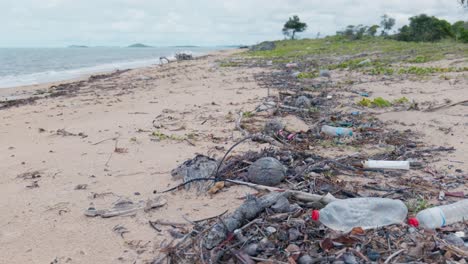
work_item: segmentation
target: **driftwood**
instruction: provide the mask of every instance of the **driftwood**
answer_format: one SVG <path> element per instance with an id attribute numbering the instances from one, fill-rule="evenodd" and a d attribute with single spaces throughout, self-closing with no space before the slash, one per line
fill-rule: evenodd
<path id="1" fill-rule="evenodd" d="M 468 100 L 462 100 L 464 101 L 460 101 L 455 103 L 442 105 L 437 107 L 431 108 L 424 110 L 424 112 L 431 112 L 439 110 L 445 108 L 452 107 L 457 105 L 464 104 L 468 103 Z"/>
<path id="2" fill-rule="evenodd" d="M 231 233 L 235 230 L 256 217 L 267 208 L 274 204 L 282 197 L 288 196 L 288 193 L 279 193 L 275 192 L 264 196 L 260 198 L 250 198 L 229 216 L 213 226 L 204 238 L 203 243 L 204 247 L 210 250 L 217 246 L 224 241 L 227 237 L 228 233 Z"/>
<path id="3" fill-rule="evenodd" d="M 323 196 L 322 195 L 312 194 L 304 192 L 293 190 L 289 190 L 273 187 L 246 182 L 234 180 L 229 180 L 229 182 L 237 184 L 242 185 L 248 186 L 258 190 L 268 191 L 272 192 L 287 193 L 289 197 L 290 196 L 294 197 L 294 198 L 303 202 L 320 202 L 324 204 L 327 204 L 337 200 L 339 200 L 329 193 Z"/>
<path id="4" fill-rule="evenodd" d="M 217 246 L 227 238 L 228 233 L 231 233 L 256 217 L 266 209 L 270 207 L 280 200 L 283 197 L 287 198 L 291 196 L 298 200 L 305 202 L 319 202 L 327 204 L 338 199 L 333 196 L 334 195 L 328 194 L 324 196 L 302 192 L 300 191 L 288 190 L 239 181 L 230 180 L 230 182 L 255 188 L 254 189 L 271 191 L 271 193 L 260 198 L 253 198 L 249 199 L 237 209 L 228 217 L 213 226 L 205 237 L 203 243 L 205 248 L 210 250 Z"/>
<path id="5" fill-rule="evenodd" d="M 176 53 L 175 56 L 178 61 L 181 60 L 192 60 L 193 58 L 192 54 L 184 53 Z"/>

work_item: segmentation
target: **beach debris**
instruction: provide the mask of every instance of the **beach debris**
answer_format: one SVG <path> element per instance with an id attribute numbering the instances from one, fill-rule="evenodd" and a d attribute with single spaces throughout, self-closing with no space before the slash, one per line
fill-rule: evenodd
<path id="1" fill-rule="evenodd" d="M 288 63 L 284 66 L 286 66 L 286 68 L 294 68 L 298 67 L 298 64 L 296 63 Z"/>
<path id="2" fill-rule="evenodd" d="M 372 60 L 371 62 L 371 59 L 368 58 L 368 59 L 363 60 L 356 65 L 361 66 L 362 66 L 366 65 L 371 64 Z"/>
<path id="3" fill-rule="evenodd" d="M 460 201 L 450 204 L 429 208 L 423 210 L 419 212 L 416 217 L 408 219 L 408 223 L 413 226 L 418 227 L 420 226 L 426 229 L 431 229 L 440 228 L 449 225 L 465 221 L 468 217 L 468 198 Z"/>
<path id="4" fill-rule="evenodd" d="M 259 159 L 249 166 L 248 173 L 248 177 L 250 181 L 257 184 L 269 186 L 273 186 L 277 185 L 286 178 L 286 170 L 284 166 L 276 159 L 271 157 L 265 157 Z"/>
<path id="5" fill-rule="evenodd" d="M 208 249 L 212 249 L 217 246 L 227 238 L 228 233 L 231 233 L 257 216 L 267 208 L 276 203 L 279 198 L 288 195 L 283 193 L 272 193 L 259 198 L 253 197 L 249 197 L 246 201 L 230 215 L 226 218 L 222 220 L 224 222 L 215 224 L 208 232 L 206 236 L 204 237 L 203 242 L 204 247 Z"/>
<path id="6" fill-rule="evenodd" d="M 170 63 L 170 61 L 167 57 L 163 56 L 161 57 L 159 57 L 159 62 L 161 65 L 166 63 Z"/>
<path id="7" fill-rule="evenodd" d="M 201 155 L 196 155 L 195 158 L 186 161 L 170 172 L 174 180 L 178 180 L 182 179 L 184 183 L 192 180 L 199 179 L 208 178 L 212 176 L 218 165 L 217 161 L 207 156 Z M 209 190 L 213 184 L 213 181 L 200 180 L 189 183 L 185 185 L 185 189 L 188 190 L 193 186 L 200 192 L 205 192 Z"/>
<path id="8" fill-rule="evenodd" d="M 152 199 L 148 199 L 144 208 L 144 211 L 147 212 L 153 209 L 161 207 L 167 204 L 167 200 L 166 198 L 161 196 L 158 196 Z"/>
<path id="9" fill-rule="evenodd" d="M 277 135 L 277 134 L 280 130 L 284 129 L 284 124 L 278 119 L 271 119 L 273 120 L 268 120 L 265 124 L 263 131 L 265 135 L 273 136 Z"/>
<path id="10" fill-rule="evenodd" d="M 292 72 L 291 75 L 291 76 L 296 78 L 300 76 L 301 74 L 301 72 L 299 71 L 294 71 L 296 72 Z"/>
<path id="11" fill-rule="evenodd" d="M 302 108 L 310 108 L 312 104 L 311 105 L 311 101 L 308 97 L 304 96 L 299 96 L 295 101 L 294 105 L 297 107 Z"/>
<path id="12" fill-rule="evenodd" d="M 405 170 L 409 170 L 410 168 L 410 162 L 408 161 L 397 161 L 377 160 L 368 160 L 363 162 L 363 166 L 364 168 L 373 169 L 388 169 Z"/>
<path id="13" fill-rule="evenodd" d="M 324 77 L 331 78 L 331 76 L 330 71 L 326 69 L 323 69 L 319 71 L 319 75 L 320 77 Z"/>
<path id="14" fill-rule="evenodd" d="M 250 47 L 250 51 L 265 51 L 274 50 L 276 48 L 276 44 L 273 42 L 269 41 L 265 41 L 256 45 L 254 45 Z"/>
<path id="15" fill-rule="evenodd" d="M 272 109 L 276 107 L 276 102 L 272 101 L 265 101 L 256 107 L 255 112 L 261 112 L 266 111 L 270 109 Z"/>
<path id="16" fill-rule="evenodd" d="M 83 190 L 87 189 L 88 185 L 86 184 L 79 184 L 73 189 L 78 190 Z"/>
<path id="17" fill-rule="evenodd" d="M 114 226 L 112 230 L 112 231 L 116 233 L 123 238 L 125 237 L 123 235 L 130 232 L 127 228 L 122 225 L 118 224 L 119 225 Z"/>
<path id="18" fill-rule="evenodd" d="M 88 137 L 87 135 L 82 132 L 80 132 L 77 134 L 69 132 L 64 129 L 58 129 L 56 132 L 56 134 L 64 137 L 67 136 L 78 136 L 82 138 L 84 138 Z"/>
<path id="19" fill-rule="evenodd" d="M 30 185 L 25 186 L 30 189 L 38 188 L 39 186 L 38 181 L 32 181 L 34 182 L 30 183 Z"/>
<path id="20" fill-rule="evenodd" d="M 152 199 L 148 199 L 147 201 L 140 201 L 135 203 L 129 199 L 121 198 L 114 203 L 109 209 L 96 209 L 92 203 L 86 211 L 85 209 L 85 215 L 89 217 L 93 217 L 100 216 L 103 218 L 108 218 L 118 216 L 126 216 L 135 215 L 139 210 L 143 210 L 147 212 L 155 208 L 161 207 L 167 204 L 167 200 L 163 197 L 159 196 Z"/>
<path id="21" fill-rule="evenodd" d="M 19 174 L 16 178 L 19 178 L 25 180 L 41 178 L 42 176 L 40 171 L 34 170 L 36 171 L 27 172 Z"/>
<path id="22" fill-rule="evenodd" d="M 330 126 L 326 125 L 323 125 L 321 129 L 321 132 L 326 135 L 337 137 L 341 137 L 352 136 L 353 134 L 353 130 L 349 128 L 337 127 Z"/>
<path id="23" fill-rule="evenodd" d="M 395 224 L 402 224 L 406 218 L 408 210 L 406 206 L 402 201 L 385 198 L 368 197 L 370 198 L 357 198 L 340 200 L 330 203 L 324 208 L 320 210 L 314 210 L 312 213 L 313 220 L 317 221 L 334 230 L 346 232 L 350 232 L 354 228 L 370 229 Z"/>
<path id="24" fill-rule="evenodd" d="M 191 60 L 193 59 L 193 55 L 189 53 L 179 52 L 181 53 L 176 53 L 175 56 L 178 61 L 185 60 Z"/>
<path id="25" fill-rule="evenodd" d="M 141 209 L 145 208 L 145 203 L 142 201 L 135 203 L 129 199 L 121 198 L 113 204 L 111 208 L 107 209 L 97 209 L 92 205 L 85 211 L 85 215 L 89 217 L 93 217 L 100 216 L 103 218 L 108 218 L 118 216 L 125 216 L 134 215 Z"/>

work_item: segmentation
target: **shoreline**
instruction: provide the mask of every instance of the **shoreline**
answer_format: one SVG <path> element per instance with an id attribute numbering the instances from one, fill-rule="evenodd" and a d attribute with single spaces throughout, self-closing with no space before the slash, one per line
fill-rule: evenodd
<path id="1" fill-rule="evenodd" d="M 107 74 L 112 73 L 118 71 L 133 70 L 150 67 L 153 67 L 161 65 L 159 62 L 159 58 L 152 58 L 154 59 L 149 59 L 134 61 L 129 61 L 115 62 L 118 63 L 128 64 L 133 63 L 138 63 L 144 61 L 153 61 L 153 63 L 131 67 L 115 68 L 107 70 L 98 70 L 90 72 L 84 73 L 77 73 L 75 77 L 69 78 L 65 78 L 54 81 L 47 81 L 34 84 L 19 85 L 0 87 L 0 101 L 2 96 L 5 96 L 5 90 L 9 90 L 10 92 L 14 92 L 14 90 L 44 89 L 48 86 L 57 85 L 64 83 L 68 83 L 76 81 L 85 80 L 90 77 L 94 75 L 101 74 Z M 197 55 L 193 55 L 195 59 L 205 56 L 210 55 L 215 55 L 220 52 L 228 51 L 233 50 L 239 50 L 234 48 L 232 49 L 223 49 L 210 51 L 206 53 L 201 53 Z M 110 64 L 115 64 L 113 63 L 109 63 L 107 64 L 103 64 L 87 67 L 73 69 L 67 70 L 70 71 L 84 70 L 86 69 L 100 67 Z M 176 61 L 172 58 L 170 62 L 172 63 Z M 38 74 L 37 72 L 32 74 Z"/>

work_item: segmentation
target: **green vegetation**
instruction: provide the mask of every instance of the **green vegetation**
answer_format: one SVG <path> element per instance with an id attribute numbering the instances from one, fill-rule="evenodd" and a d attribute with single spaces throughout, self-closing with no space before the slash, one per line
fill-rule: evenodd
<path id="1" fill-rule="evenodd" d="M 424 14 L 423 14 L 409 18 L 411 24 L 403 26 L 399 31 L 401 31 L 396 36 L 396 40 L 409 41 L 423 42 L 432 41 L 438 41 L 442 39 L 449 38 L 454 38 L 455 34 L 450 23 L 445 20 L 437 18 L 433 16 L 431 17 Z"/>
<path id="2" fill-rule="evenodd" d="M 319 76 L 318 72 L 314 71 L 312 72 L 302 72 L 298 74 L 297 78 L 302 79 L 310 79 L 315 78 Z"/>
<path id="3" fill-rule="evenodd" d="M 419 198 L 415 200 L 409 201 L 406 203 L 408 210 L 409 211 L 415 213 L 421 211 L 430 207 L 428 201 L 422 198 Z"/>
<path id="4" fill-rule="evenodd" d="M 357 104 L 364 107 L 375 107 L 382 108 L 389 107 L 393 105 L 402 105 L 408 103 L 409 103 L 409 99 L 405 97 L 403 97 L 396 99 L 391 102 L 381 97 L 378 97 L 372 100 L 368 98 L 364 98 L 360 100 Z"/>
<path id="5" fill-rule="evenodd" d="M 157 138 L 155 139 L 159 141 L 166 140 L 170 140 L 181 141 L 185 140 L 185 138 L 180 136 L 174 135 L 173 134 L 169 135 L 163 133 L 159 131 L 154 131 L 151 135 L 151 136 Z"/>
<path id="6" fill-rule="evenodd" d="M 357 103 L 358 105 L 366 107 L 377 107 L 381 108 L 388 107 L 392 106 L 392 103 L 389 101 L 381 97 L 378 97 L 373 100 L 366 98 L 364 98 Z"/>
<path id="7" fill-rule="evenodd" d="M 434 43 L 420 42 L 406 42 L 382 38 L 382 37 L 365 38 L 361 40 L 350 40 L 342 36 L 333 36 L 320 39 L 311 39 L 291 40 L 275 41 L 276 49 L 265 51 L 253 51 L 245 53 L 249 56 L 270 59 L 274 62 L 297 60 L 306 57 L 321 55 L 332 55 L 336 56 L 343 55 L 353 55 L 363 53 L 381 53 L 380 60 L 382 61 L 387 60 L 388 62 L 399 61 L 399 57 L 408 57 L 408 61 L 417 57 L 423 57 L 428 61 L 438 60 L 444 58 L 446 53 L 464 57 L 468 56 L 468 45 L 451 41 L 443 41 Z M 363 57 L 355 61 L 361 61 L 366 58 Z"/>
<path id="8" fill-rule="evenodd" d="M 382 18 L 381 23 L 382 31 L 381 35 L 383 36 L 387 36 L 389 31 L 392 29 L 395 24 L 396 20 L 393 18 L 392 18 L 385 14 L 380 18 Z"/>
<path id="9" fill-rule="evenodd" d="M 238 67 L 242 65 L 238 62 L 230 61 L 224 61 L 220 63 L 220 67 Z"/>
<path id="10" fill-rule="evenodd" d="M 305 31 L 307 28 L 307 24 L 300 21 L 299 17 L 297 15 L 293 15 L 295 16 L 289 18 L 289 20 L 285 23 L 283 28 L 282 31 L 284 35 L 291 38 L 291 40 L 294 40 L 295 38 L 295 34 L 301 32 Z"/>
<path id="11" fill-rule="evenodd" d="M 250 118 L 254 116 L 254 113 L 250 111 L 245 111 L 247 112 L 243 112 L 242 117 L 245 118 Z"/>
<path id="12" fill-rule="evenodd" d="M 393 104 L 402 104 L 409 103 L 409 99 L 405 97 L 403 97 L 393 100 Z"/>

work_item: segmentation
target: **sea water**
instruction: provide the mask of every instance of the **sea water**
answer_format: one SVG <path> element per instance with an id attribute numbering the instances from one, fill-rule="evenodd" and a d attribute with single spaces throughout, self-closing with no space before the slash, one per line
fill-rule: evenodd
<path id="1" fill-rule="evenodd" d="M 164 56 L 169 58 L 174 56 L 178 52 L 189 52 L 196 56 L 202 55 L 216 50 L 227 49 L 227 47 L 155 47 L 135 48 L 113 47 L 100 47 L 80 48 L 0 48 L 0 88 L 39 84 L 43 83 L 67 80 L 99 72 L 108 72 L 116 70 L 129 69 L 158 64 L 160 57 Z"/>

